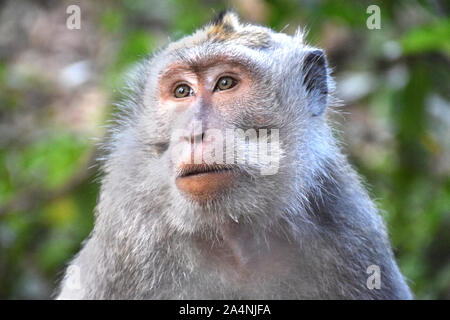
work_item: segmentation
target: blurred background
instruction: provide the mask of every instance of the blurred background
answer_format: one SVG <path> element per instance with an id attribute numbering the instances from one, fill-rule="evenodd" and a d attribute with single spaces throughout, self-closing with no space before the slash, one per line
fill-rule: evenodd
<path id="1" fill-rule="evenodd" d="M 81 241 L 90 234 L 99 184 L 96 178 L 96 144 L 105 134 L 104 126 L 114 110 L 113 103 L 120 99 L 125 75 L 137 61 L 160 46 L 191 32 L 209 20 L 222 9 L 234 7 L 243 19 L 270 26 L 275 30 L 293 33 L 297 26 L 306 26 L 308 42 L 325 49 L 337 83 L 337 95 L 344 103 L 340 116 L 336 116 L 337 130 L 352 163 L 365 178 L 387 222 L 396 257 L 416 297 L 422 299 L 450 299 L 450 25 L 448 1 L 299 1 L 249 0 L 223 1 L 178 0 L 168 1 L 139 0 L 93 1 L 11 1 L 0 1 L 0 299 L 45 299 L 50 297 L 66 263 L 79 250 Z M 81 29 L 69 30 L 66 25 L 68 6 L 74 4 L 81 8 Z M 380 6 L 381 28 L 372 30 L 367 27 L 367 7 L 373 4 Z"/>

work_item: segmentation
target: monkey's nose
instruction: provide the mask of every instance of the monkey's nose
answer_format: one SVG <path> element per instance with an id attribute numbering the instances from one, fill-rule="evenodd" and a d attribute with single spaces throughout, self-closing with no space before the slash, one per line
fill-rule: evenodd
<path id="1" fill-rule="evenodd" d="M 200 144 L 204 142 L 205 134 L 204 132 L 198 134 L 197 133 L 189 135 L 184 137 L 184 140 L 191 144 Z"/>
<path id="2" fill-rule="evenodd" d="M 195 135 L 184 136 L 178 145 L 177 152 L 173 154 L 173 163 L 178 164 L 178 165 L 182 163 L 187 164 L 196 164 L 209 163 L 211 158 L 215 158 L 212 156 L 217 152 L 216 150 L 215 141 L 216 137 L 203 133 Z"/>

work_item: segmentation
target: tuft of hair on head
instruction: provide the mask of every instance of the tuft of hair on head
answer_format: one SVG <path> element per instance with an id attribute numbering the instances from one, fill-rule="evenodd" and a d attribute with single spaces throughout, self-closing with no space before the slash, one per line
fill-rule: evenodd
<path id="1" fill-rule="evenodd" d="M 240 24 L 238 15 L 233 11 L 228 9 L 221 12 L 214 18 L 208 26 L 208 33 L 210 37 L 217 37 L 222 38 L 238 32 L 241 26 Z"/>
<path id="2" fill-rule="evenodd" d="M 235 44 L 239 44 L 254 48 L 266 48 L 270 46 L 271 40 L 270 32 L 265 28 L 256 25 L 241 23 L 238 14 L 232 10 L 226 10 L 221 12 L 203 29 L 209 41 L 217 42 L 234 41 Z"/>
<path id="3" fill-rule="evenodd" d="M 225 9 L 227 10 L 223 10 L 216 15 L 212 20 L 210 24 L 210 25 L 227 29 L 230 29 L 230 33 L 231 32 L 235 31 L 240 24 L 239 19 L 239 18 L 236 12 L 230 9 Z"/>

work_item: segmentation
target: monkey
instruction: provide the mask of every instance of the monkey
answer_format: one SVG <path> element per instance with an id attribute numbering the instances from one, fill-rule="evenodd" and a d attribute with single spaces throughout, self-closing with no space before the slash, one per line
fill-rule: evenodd
<path id="1" fill-rule="evenodd" d="M 193 33 L 168 44 L 141 63 L 130 80 L 128 97 L 120 104 L 120 110 L 105 145 L 106 155 L 102 163 L 102 180 L 93 230 L 80 251 L 70 263 L 55 295 L 56 299 L 412 299 L 412 294 L 395 260 L 384 222 L 360 177 L 349 163 L 335 136 L 329 115 L 337 100 L 334 96 L 334 83 L 324 51 L 306 43 L 300 29 L 292 36 L 263 26 L 242 22 L 234 11 L 226 11 Z M 269 148 L 268 159 L 257 152 Z"/>

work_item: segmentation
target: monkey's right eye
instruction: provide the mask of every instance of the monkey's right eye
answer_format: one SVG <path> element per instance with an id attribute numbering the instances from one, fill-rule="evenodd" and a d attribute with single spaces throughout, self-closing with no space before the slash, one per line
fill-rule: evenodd
<path id="1" fill-rule="evenodd" d="M 174 97 L 179 98 L 183 98 L 193 94 L 193 92 L 192 88 L 185 84 L 180 84 L 182 85 L 177 86 L 174 91 Z"/>

